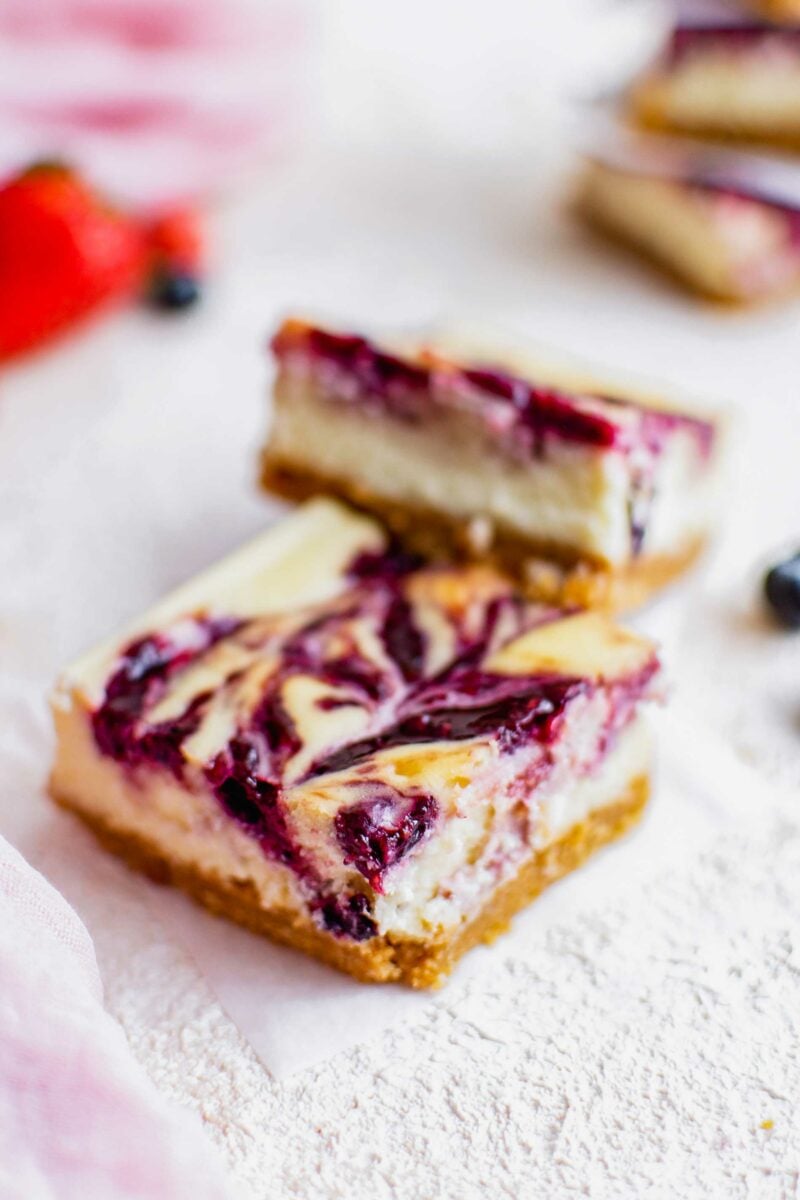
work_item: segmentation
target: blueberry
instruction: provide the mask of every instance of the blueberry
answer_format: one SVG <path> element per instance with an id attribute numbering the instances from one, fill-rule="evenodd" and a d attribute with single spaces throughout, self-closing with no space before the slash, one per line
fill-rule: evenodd
<path id="1" fill-rule="evenodd" d="M 764 584 L 765 596 L 773 612 L 784 626 L 794 629 L 800 629 L 800 551 L 794 556 L 775 566 L 767 573 Z"/>
<path id="2" fill-rule="evenodd" d="M 156 307 L 168 310 L 180 310 L 194 305 L 200 299 L 200 288 L 197 279 L 188 273 L 178 272 L 158 272 L 153 280 L 150 292 L 150 301 Z"/>

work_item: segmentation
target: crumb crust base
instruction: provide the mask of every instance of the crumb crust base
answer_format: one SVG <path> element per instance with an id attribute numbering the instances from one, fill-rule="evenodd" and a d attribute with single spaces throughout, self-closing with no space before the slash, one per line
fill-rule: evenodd
<path id="1" fill-rule="evenodd" d="M 677 135 L 703 142 L 708 140 L 729 144 L 733 147 L 770 148 L 796 152 L 800 147 L 800 120 L 795 128 L 779 128 L 755 115 L 751 122 L 725 123 L 712 119 L 677 118 L 670 111 L 669 97 L 665 97 L 665 85 L 658 78 L 643 80 L 632 92 L 629 98 L 629 116 L 632 127 L 668 135 Z M 800 5 L 796 13 L 800 17 Z"/>
<path id="2" fill-rule="evenodd" d="M 157 883 L 176 886 L 209 911 L 225 917 L 255 933 L 301 951 L 364 982 L 396 982 L 421 990 L 440 986 L 460 958 L 477 944 L 490 943 L 507 930 L 513 917 L 546 888 L 581 865 L 592 853 L 624 834 L 640 817 L 649 795 L 649 779 L 641 775 L 631 781 L 617 799 L 526 860 L 517 874 L 497 888 L 480 911 L 455 930 L 438 931 L 425 939 L 381 935 L 361 943 L 333 935 L 317 926 L 305 912 L 263 908 L 252 883 L 205 873 L 194 866 L 171 860 L 167 850 L 157 843 L 115 828 L 112 823 L 82 809 L 78 799 L 51 790 L 54 801 L 79 817 L 105 848 Z"/>

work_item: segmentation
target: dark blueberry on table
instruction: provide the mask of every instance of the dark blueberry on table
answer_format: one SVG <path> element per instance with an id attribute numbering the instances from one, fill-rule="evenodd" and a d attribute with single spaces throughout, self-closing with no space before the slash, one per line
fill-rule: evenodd
<path id="1" fill-rule="evenodd" d="M 155 307 L 167 310 L 180 310 L 193 306 L 199 299 L 201 294 L 198 281 L 192 274 L 179 272 L 157 272 L 153 280 L 149 296 L 150 301 Z"/>
<path id="2" fill-rule="evenodd" d="M 764 584 L 765 596 L 774 614 L 784 626 L 794 629 L 800 629 L 800 551 L 794 556 L 775 566 L 767 573 Z"/>

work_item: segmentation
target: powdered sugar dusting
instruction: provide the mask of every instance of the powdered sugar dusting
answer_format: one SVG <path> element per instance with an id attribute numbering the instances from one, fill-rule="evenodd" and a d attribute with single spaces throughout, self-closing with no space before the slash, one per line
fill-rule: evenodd
<path id="1" fill-rule="evenodd" d="M 685 870 L 661 874 L 645 888 L 533 940 L 525 957 L 506 957 L 421 1010 L 416 1020 L 284 1082 L 269 1082 L 222 1012 L 185 977 L 185 969 L 151 950 L 126 972 L 112 972 L 123 1019 L 139 1054 L 160 1067 L 159 1079 L 175 1096 L 201 1109 L 240 1179 L 255 1195 L 366 1195 L 398 1197 L 495 1195 L 690 1196 L 708 1195 L 781 1197 L 795 1194 L 797 1172 L 788 1155 L 799 1078 L 797 980 L 800 965 L 795 936 L 800 904 L 795 884 L 800 863 L 798 831 L 778 820 L 762 834 L 730 833 Z M 163 1011 L 141 1014 L 142 997 L 154 993 L 151 972 L 172 977 Z"/>

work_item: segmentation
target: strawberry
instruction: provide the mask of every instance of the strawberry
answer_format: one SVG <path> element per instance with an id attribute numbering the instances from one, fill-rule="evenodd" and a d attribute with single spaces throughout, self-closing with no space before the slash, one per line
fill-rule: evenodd
<path id="1" fill-rule="evenodd" d="M 196 276 L 201 273 L 203 265 L 203 234 L 198 213 L 189 207 L 165 212 L 153 220 L 148 230 L 148 241 L 150 252 L 157 265 Z"/>
<path id="2" fill-rule="evenodd" d="M 145 239 L 139 222 L 107 205 L 71 168 L 54 162 L 35 165 L 0 188 L 0 361 L 42 344 L 100 308 L 134 294 L 141 285 L 147 264 Z"/>
<path id="3" fill-rule="evenodd" d="M 194 209 L 183 208 L 165 212 L 152 221 L 148 231 L 148 243 L 150 254 L 150 280 L 149 299 L 155 306 L 165 309 L 181 309 L 193 305 L 200 297 L 199 280 L 203 268 L 204 242 L 199 216 Z"/>

